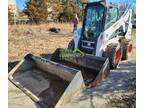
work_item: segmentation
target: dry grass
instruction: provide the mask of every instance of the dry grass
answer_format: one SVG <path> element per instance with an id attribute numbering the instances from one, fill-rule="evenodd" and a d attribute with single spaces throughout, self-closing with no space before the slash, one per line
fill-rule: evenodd
<path id="1" fill-rule="evenodd" d="M 35 55 L 43 54 L 47 54 L 51 53 L 56 50 L 55 49 L 60 47 L 62 48 L 66 48 L 68 44 L 72 37 L 72 33 L 71 33 L 73 26 L 69 23 L 62 24 L 50 23 L 51 24 L 33 25 L 9 25 L 9 41 L 8 39 L 9 47 L 9 61 L 12 61 L 21 59 L 28 53 L 37 54 Z M 49 34 L 48 30 L 52 27 L 57 27 L 62 29 L 60 30 L 64 33 L 63 35 L 53 34 Z M 135 30 L 133 30 L 133 35 L 135 41 Z M 135 58 L 135 48 L 134 50 L 134 55 L 133 53 L 132 57 Z"/>
<path id="2" fill-rule="evenodd" d="M 23 58 L 25 54 L 29 53 L 38 54 L 45 54 L 52 53 L 55 49 L 59 47 L 66 48 L 68 44 L 72 37 L 72 34 L 70 33 L 72 30 L 72 25 L 70 24 L 60 24 L 50 23 L 52 24 L 34 25 L 20 25 L 14 26 L 16 25 L 10 25 L 9 28 L 9 41 L 8 39 L 9 47 L 9 61 L 11 61 Z M 56 27 L 61 28 L 61 31 L 66 31 L 65 35 L 50 35 L 48 31 L 48 29 L 51 27 Z"/>

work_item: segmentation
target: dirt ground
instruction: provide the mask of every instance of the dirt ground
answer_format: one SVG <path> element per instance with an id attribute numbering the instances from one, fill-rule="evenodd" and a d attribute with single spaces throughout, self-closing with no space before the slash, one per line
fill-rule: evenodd
<path id="1" fill-rule="evenodd" d="M 66 48 L 68 44 L 72 37 L 72 32 L 71 34 L 72 29 L 72 25 L 68 24 L 49 24 L 45 25 L 41 25 L 37 26 L 33 25 L 25 25 L 9 26 L 9 37 L 8 41 L 9 47 L 9 61 L 12 61 L 19 60 L 24 57 L 27 53 L 32 53 L 38 55 L 43 54 L 47 54 L 51 53 L 56 50 L 55 49 L 60 47 L 65 48 Z M 55 27 L 61 28 L 61 32 L 58 34 L 53 33 L 49 33 L 49 28 L 54 26 Z"/>
<path id="2" fill-rule="evenodd" d="M 66 48 L 69 42 L 72 38 L 72 25 L 68 24 L 59 24 L 51 23 L 53 24 L 42 25 L 36 26 L 38 25 L 16 25 L 18 26 L 10 25 L 9 28 L 9 41 L 8 39 L 9 45 L 9 71 L 11 67 L 17 63 L 17 61 L 21 60 L 26 54 L 31 53 L 35 55 L 47 56 L 55 51 L 55 49 L 60 47 L 62 48 Z M 8 90 L 9 96 L 9 108 L 39 108 L 36 103 L 35 103 L 22 92 L 17 88 L 10 82 L 9 83 L 9 92 Z M 120 66 L 120 70 L 122 68 L 126 68 L 127 70 L 131 71 L 131 66 L 134 66 L 134 70 L 135 68 L 135 29 L 133 29 L 133 42 L 134 44 L 133 49 L 134 47 L 133 52 L 130 61 L 126 61 L 127 64 L 133 63 L 133 65 L 129 65 L 126 67 L 121 65 L 125 64 L 122 62 Z M 89 101 L 85 101 L 88 103 L 82 105 L 83 102 L 77 105 L 82 108 L 96 108 L 96 106 L 91 104 Z M 50 27 L 54 27 L 53 26 L 60 28 L 61 28 L 61 30 L 59 34 L 51 33 L 48 31 Z M 93 100 L 94 104 L 97 101 L 95 97 Z M 91 93 L 95 92 L 95 89 L 92 89 Z M 87 105 L 87 107 L 83 107 L 83 105 Z M 86 95 L 84 96 L 88 96 L 88 97 L 90 96 Z M 68 105 L 67 105 L 68 107 L 70 106 Z M 71 107 L 74 108 L 76 107 Z"/>

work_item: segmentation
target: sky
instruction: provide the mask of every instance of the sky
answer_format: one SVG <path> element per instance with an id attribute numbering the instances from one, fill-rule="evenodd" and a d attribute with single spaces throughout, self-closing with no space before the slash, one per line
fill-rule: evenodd
<path id="1" fill-rule="evenodd" d="M 21 10 L 23 10 L 25 5 L 25 1 L 27 0 L 16 0 L 17 7 Z M 107 1 L 120 3 L 127 1 L 133 2 L 135 7 L 135 0 L 109 0 Z M 89 2 L 98 1 L 100 0 L 89 0 Z"/>
<path id="2" fill-rule="evenodd" d="M 17 9 L 18 8 L 21 10 L 23 10 L 25 5 L 25 1 L 27 0 L 16 0 Z"/>

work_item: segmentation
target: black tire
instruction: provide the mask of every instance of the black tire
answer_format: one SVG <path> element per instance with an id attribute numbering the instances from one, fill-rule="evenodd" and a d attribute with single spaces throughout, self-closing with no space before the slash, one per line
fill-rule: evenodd
<path id="1" fill-rule="evenodd" d="M 130 52 L 129 50 L 130 46 L 132 48 L 132 42 L 130 41 L 124 40 L 123 39 L 121 43 L 122 51 L 122 60 L 126 60 L 129 59 L 130 55 L 131 55 L 132 49 L 131 50 Z"/>
<path id="2" fill-rule="evenodd" d="M 74 50 L 74 40 L 73 39 L 69 42 L 68 47 L 68 49 L 70 49 Z"/>
<path id="3" fill-rule="evenodd" d="M 105 57 L 109 58 L 110 66 L 111 69 L 114 69 L 117 68 L 117 65 L 118 65 L 121 59 L 122 56 L 122 50 L 119 44 L 112 44 L 108 46 L 106 52 L 104 54 Z M 119 54 L 119 57 L 118 58 L 116 58 L 116 54 Z M 120 54 L 119 53 L 120 53 Z"/>

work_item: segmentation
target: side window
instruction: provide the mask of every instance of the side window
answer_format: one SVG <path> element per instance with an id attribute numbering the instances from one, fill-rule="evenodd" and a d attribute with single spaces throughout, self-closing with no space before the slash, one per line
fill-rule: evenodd
<path id="1" fill-rule="evenodd" d="M 117 21 L 118 17 L 118 9 L 114 7 L 113 7 L 109 9 L 108 12 L 106 20 L 106 28 L 105 26 L 106 29 L 111 26 Z"/>

